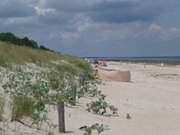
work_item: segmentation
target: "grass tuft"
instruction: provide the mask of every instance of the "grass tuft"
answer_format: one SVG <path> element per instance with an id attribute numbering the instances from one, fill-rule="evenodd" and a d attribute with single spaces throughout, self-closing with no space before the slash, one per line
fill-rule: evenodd
<path id="1" fill-rule="evenodd" d="M 4 107 L 5 101 L 4 103 L 4 98 L 0 96 L 0 121 L 2 121 L 2 115 L 4 112 Z"/>
<path id="2" fill-rule="evenodd" d="M 23 96 L 14 96 L 13 98 L 13 102 L 12 107 L 13 105 L 13 111 L 12 120 L 16 120 L 20 119 L 24 117 L 32 117 L 33 115 L 34 109 L 33 104 L 34 104 L 33 100 L 27 97 Z"/>

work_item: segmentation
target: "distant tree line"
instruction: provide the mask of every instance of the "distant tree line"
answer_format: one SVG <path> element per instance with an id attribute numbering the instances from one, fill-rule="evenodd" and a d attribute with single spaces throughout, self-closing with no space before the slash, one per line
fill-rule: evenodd
<path id="1" fill-rule="evenodd" d="M 38 44 L 37 42 L 33 40 L 28 38 L 29 37 L 20 38 L 16 36 L 16 35 L 10 32 L 5 32 L 7 33 L 0 33 L 0 41 L 12 43 L 12 44 L 20 46 L 24 46 L 32 48 L 45 50 L 49 51 L 53 51 L 49 49 L 42 45 L 38 45 Z"/>

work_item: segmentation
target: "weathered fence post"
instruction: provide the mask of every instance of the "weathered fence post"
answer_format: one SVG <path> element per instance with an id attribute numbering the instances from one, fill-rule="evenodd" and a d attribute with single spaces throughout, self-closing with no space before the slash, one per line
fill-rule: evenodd
<path id="1" fill-rule="evenodd" d="M 72 105 L 76 106 L 74 105 L 76 105 L 76 101 L 77 91 L 77 84 L 73 84 L 73 86 L 72 93 L 73 91 L 72 99 L 73 97 L 72 101 Z"/>
<path id="2" fill-rule="evenodd" d="M 64 106 L 64 102 L 60 101 L 59 101 L 57 106 L 58 110 L 58 116 L 59 128 L 59 132 L 64 133 L 65 133 L 65 113 Z"/>

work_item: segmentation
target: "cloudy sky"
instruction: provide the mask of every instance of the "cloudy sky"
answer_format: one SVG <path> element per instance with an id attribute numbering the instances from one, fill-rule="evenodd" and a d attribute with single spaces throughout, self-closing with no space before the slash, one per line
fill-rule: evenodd
<path id="1" fill-rule="evenodd" d="M 171 56 L 180 55 L 180 0 L 3 0 L 0 4 L 0 32 L 13 32 L 22 37 L 27 36 L 50 48 L 62 52 L 82 56 Z"/>

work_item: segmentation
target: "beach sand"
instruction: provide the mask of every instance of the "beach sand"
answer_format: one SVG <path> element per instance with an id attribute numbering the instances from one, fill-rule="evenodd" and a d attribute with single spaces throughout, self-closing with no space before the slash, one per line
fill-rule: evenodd
<path id="1" fill-rule="evenodd" d="M 138 63 L 132 63 L 108 62 L 108 68 L 112 69 L 127 70 L 131 71 L 131 82 L 102 81 L 102 85 L 99 85 L 99 89 L 107 96 L 107 101 L 113 105 L 118 108 L 118 116 L 106 117 L 108 116 L 101 116 L 90 113 L 86 111 L 86 103 L 90 102 L 91 99 L 85 98 L 80 99 L 79 104 L 75 107 L 66 107 L 65 110 L 66 129 L 67 131 L 66 135 L 81 135 L 84 133 L 78 129 L 85 125 L 91 125 L 97 123 L 104 124 L 109 126 L 109 130 L 105 131 L 100 135 L 180 135 L 180 66 L 162 66 L 159 64 L 150 64 L 146 65 Z M 56 108 L 49 113 L 49 117 L 56 126 L 58 123 L 57 117 L 58 119 Z M 15 129 L 24 131 L 26 130 L 30 132 L 33 130 L 25 128 L 22 125 L 16 124 L 20 126 Z M 52 132 L 54 132 L 54 135 L 59 134 L 57 126 Z M 126 116 L 128 113 L 131 117 L 131 119 L 127 119 Z M 12 133 L 7 134 L 13 135 L 13 131 Z M 42 127 L 46 129 L 45 125 Z M 38 135 L 43 133 L 39 133 Z"/>
<path id="2" fill-rule="evenodd" d="M 108 102 L 118 107 L 119 117 L 113 117 L 99 116 L 85 111 L 85 107 L 83 107 L 87 101 L 87 99 L 82 99 L 81 103 L 78 107 L 72 108 L 66 108 L 66 129 L 69 131 L 75 131 L 69 134 L 73 134 L 78 135 L 83 134 L 77 129 L 84 125 L 90 125 L 96 123 L 96 122 L 106 124 L 108 125 L 110 129 L 102 133 L 102 135 L 180 135 L 180 66 L 163 66 L 156 64 L 150 64 L 146 65 L 142 64 L 123 63 L 117 62 L 108 62 L 108 68 L 123 70 L 129 70 L 131 73 L 131 82 L 127 83 L 121 82 L 105 81 L 98 87 L 107 97 Z M 128 112 L 132 119 L 125 119 Z"/>

